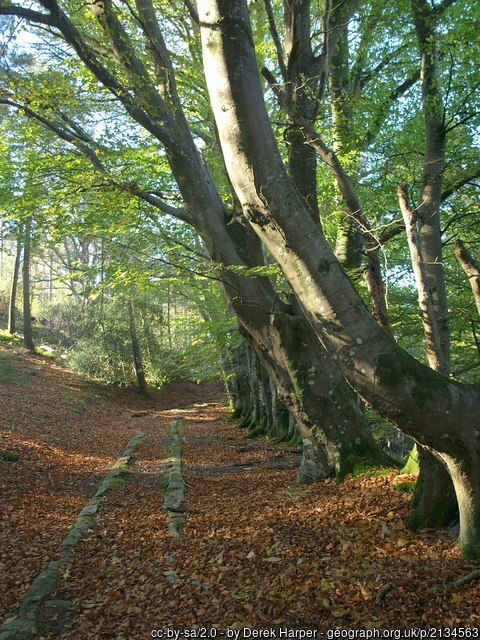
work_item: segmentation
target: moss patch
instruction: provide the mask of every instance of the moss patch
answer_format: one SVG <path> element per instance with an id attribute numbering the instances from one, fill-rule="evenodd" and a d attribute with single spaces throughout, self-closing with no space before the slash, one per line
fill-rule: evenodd
<path id="1" fill-rule="evenodd" d="M 372 467 L 371 462 L 367 461 L 361 461 L 354 464 L 352 475 L 354 478 L 359 477 L 372 478 L 384 476 L 389 474 L 394 468 L 376 467 Z"/>
<path id="2" fill-rule="evenodd" d="M 416 482 L 402 482 L 397 484 L 393 487 L 395 491 L 397 491 L 401 493 L 406 493 L 413 494 L 415 490 L 416 484 Z"/>
<path id="3" fill-rule="evenodd" d="M 265 435 L 266 429 L 266 425 L 264 421 L 260 420 L 258 422 L 254 423 L 253 423 L 248 432 L 247 437 L 251 439 Z"/>
<path id="4" fill-rule="evenodd" d="M 16 462 L 20 459 L 20 455 L 10 451 L 6 450 L 0 450 L 0 460 L 2 460 L 8 462 Z"/>

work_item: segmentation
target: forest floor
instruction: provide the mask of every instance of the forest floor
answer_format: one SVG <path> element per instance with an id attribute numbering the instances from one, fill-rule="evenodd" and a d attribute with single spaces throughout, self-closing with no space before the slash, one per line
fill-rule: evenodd
<path id="1" fill-rule="evenodd" d="M 19 350 L 0 348 L 0 449 L 20 454 L 18 462 L 0 461 L 0 623 L 15 616 L 26 590 L 48 562 L 58 556 L 62 538 L 132 437 L 141 429 L 148 435 L 135 452 L 126 483 L 107 494 L 91 528 L 85 533 L 59 583 L 40 616 L 39 638 L 140 640 L 152 637 L 153 630 L 217 629 L 219 635 L 228 629 L 313 629 L 318 639 L 335 629 L 398 629 L 438 627 L 480 627 L 480 582 L 472 582 L 459 589 L 441 588 L 442 583 L 455 580 L 480 566 L 463 560 L 448 533 L 428 530 L 413 534 L 406 529 L 407 496 L 393 489 L 398 471 L 375 477 L 350 477 L 340 486 L 333 481 L 301 488 L 294 483 L 300 453 L 291 447 L 262 440 L 248 440 L 244 432 L 235 428 L 220 390 L 212 384 L 175 383 L 156 393 L 151 402 L 130 391 L 92 384 L 40 357 L 33 357 Z M 182 445 L 186 479 L 185 522 L 180 542 L 169 535 L 163 503 L 169 423 L 180 416 L 186 421 Z M 386 583 L 394 583 L 381 608 L 374 605 L 375 596 Z"/>

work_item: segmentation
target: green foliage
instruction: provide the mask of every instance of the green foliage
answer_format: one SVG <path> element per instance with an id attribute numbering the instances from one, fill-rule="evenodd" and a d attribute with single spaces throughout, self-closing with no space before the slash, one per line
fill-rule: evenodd
<path id="1" fill-rule="evenodd" d="M 141 347 L 150 384 L 161 385 L 175 377 L 197 380 L 219 376 L 222 361 L 228 364 L 227 343 L 235 340 L 234 320 L 230 320 L 217 282 L 225 273 L 254 278 L 268 277 L 283 301 L 290 288 L 275 265 L 250 269 L 238 265 L 225 268 L 204 258 L 204 247 L 190 227 L 168 217 L 132 196 L 135 184 L 176 207 L 183 205 L 163 148 L 151 134 L 134 123 L 73 55 L 56 47 L 54 55 L 48 55 L 48 33 L 41 44 L 34 36 L 5 44 L 8 72 L 0 76 L 2 95 L 23 103 L 87 141 L 109 174 L 101 176 L 77 147 L 57 138 L 51 130 L 13 110 L 2 108 L 0 115 L 0 211 L 7 267 L 2 293 L 6 301 L 16 234 L 26 216 L 33 216 L 33 313 L 48 323 L 34 325 L 36 339 L 67 351 L 69 364 L 91 376 L 119 384 L 134 383 L 129 330 L 123 303 L 126 293 L 134 299 Z M 405 180 L 411 187 L 412 201 L 421 180 L 424 144 L 424 122 L 418 81 L 392 101 L 391 96 L 420 66 L 409 3 L 386 4 L 371 0 L 361 4 L 349 24 L 343 115 L 349 126 L 335 128 L 331 91 L 326 93 L 315 126 L 327 144 L 337 143 L 337 152 L 355 187 L 375 234 L 379 236 L 399 218 L 396 186 Z M 444 97 L 447 138 L 446 187 L 476 170 L 480 158 L 478 96 L 479 16 L 468 6 L 453 4 L 441 17 L 436 37 L 439 54 L 439 86 Z M 478 353 L 475 346 L 480 327 L 468 282 L 457 265 L 452 251 L 455 237 L 461 236 L 476 255 L 480 255 L 478 224 L 479 204 L 475 183 L 468 183 L 442 206 L 444 262 L 449 290 L 453 374 L 462 381 L 479 381 Z M 171 53 L 179 94 L 195 140 L 224 202 L 232 205 L 231 191 L 218 147 L 203 75 L 198 32 L 181 3 L 156 4 L 166 42 Z M 382 247 L 383 268 L 388 290 L 389 316 L 394 336 L 413 356 L 424 360 L 424 343 L 405 238 L 401 233 Z M 335 245 L 343 205 L 328 164 L 319 163 L 317 177 L 322 226 L 331 244 Z M 263 3 L 248 3 L 259 66 L 267 66 L 282 84 L 276 52 Z M 135 45 L 136 54 L 156 83 L 149 54 L 150 46 L 133 15 L 119 4 L 114 9 Z M 70 14 L 77 27 L 102 49 L 112 50 L 108 37 L 86 6 Z M 267 91 L 267 106 L 285 158 L 288 151 L 285 133 L 290 125 L 272 91 Z M 371 418 L 376 437 L 399 458 L 406 444 L 386 422 Z M 320 54 L 324 3 L 311 4 L 312 48 Z M 101 61 L 119 81 L 128 84 L 127 71 L 107 54 Z M 280 40 L 284 48 L 283 3 L 271 2 Z M 360 277 L 354 283 L 367 304 L 370 298 Z M 19 339 L 0 334 L 0 343 L 19 344 Z M 55 275 L 46 276 L 45 264 L 50 264 Z M 50 276 L 54 281 L 51 292 L 44 283 Z M 66 12 L 75 5 L 65 2 Z M 25 20 L 20 28 L 30 29 Z"/>
<path id="2" fill-rule="evenodd" d="M 402 473 L 411 474 L 418 474 L 419 470 L 419 463 L 418 458 L 417 445 L 415 444 L 409 453 L 404 466 L 402 469 Z"/>
<path id="3" fill-rule="evenodd" d="M 365 462 L 359 462 L 355 464 L 352 475 L 354 478 L 359 477 L 371 478 L 384 476 L 389 474 L 392 470 L 392 468 L 388 468 L 380 467 L 382 468 L 372 467 L 372 463 L 367 461 Z"/>
<path id="4" fill-rule="evenodd" d="M 134 303 L 138 336 L 147 380 L 151 386 L 161 387 L 172 380 L 189 380 L 197 382 L 208 379 L 218 379 L 220 375 L 221 354 L 233 325 L 233 320 L 205 320 L 186 299 L 171 295 L 165 298 L 158 289 L 138 294 Z M 131 385 L 136 383 L 132 357 L 132 346 L 125 298 L 115 290 L 103 291 L 86 306 L 71 298 L 44 307 L 43 312 L 51 342 L 55 342 L 66 351 L 66 362 L 71 368 L 92 378 L 119 385 Z"/>
<path id="5" fill-rule="evenodd" d="M 15 346 L 22 346 L 22 337 L 18 334 L 11 334 L 6 330 L 0 329 L 0 344 Z"/>

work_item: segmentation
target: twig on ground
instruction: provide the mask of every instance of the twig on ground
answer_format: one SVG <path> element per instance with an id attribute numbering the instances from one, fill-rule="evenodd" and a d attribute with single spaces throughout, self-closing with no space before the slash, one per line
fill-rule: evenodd
<path id="1" fill-rule="evenodd" d="M 372 513 L 374 514 L 369 514 L 369 517 L 378 517 L 386 515 L 391 512 L 395 512 L 395 511 L 399 510 L 410 503 L 410 499 L 392 507 L 390 507 L 380 512 Z"/>
<path id="2" fill-rule="evenodd" d="M 456 580 L 451 582 L 447 582 L 427 589 L 427 592 L 432 592 L 439 591 L 445 589 L 454 589 L 459 588 L 467 584 L 480 578 L 480 569 L 477 569 Z"/>
<path id="3" fill-rule="evenodd" d="M 374 606 L 377 607 L 382 607 L 384 603 L 385 599 L 388 594 L 393 588 L 393 584 L 394 583 L 390 582 L 382 586 L 380 590 L 378 591 L 374 600 Z"/>

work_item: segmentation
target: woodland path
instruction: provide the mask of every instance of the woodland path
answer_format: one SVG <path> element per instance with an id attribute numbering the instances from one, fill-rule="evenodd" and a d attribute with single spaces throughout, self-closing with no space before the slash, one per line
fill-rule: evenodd
<path id="1" fill-rule="evenodd" d="M 413 534 L 405 530 L 406 498 L 393 489 L 395 473 L 378 477 L 349 478 L 342 486 L 331 482 L 301 488 L 294 485 L 298 453 L 285 445 L 246 439 L 245 433 L 235 428 L 219 391 L 214 385 L 173 384 L 156 394 L 153 402 L 143 400 L 130 390 L 114 390 L 85 382 L 39 358 L 0 349 L 0 359 L 11 361 L 9 379 L 0 384 L 0 447 L 21 454 L 18 463 L 0 462 L 0 624 L 15 614 L 25 592 L 39 572 L 58 554 L 61 540 L 129 440 L 141 429 L 148 437 L 136 448 L 126 483 L 107 494 L 91 528 L 86 532 L 52 597 L 66 606 L 48 605 L 43 611 L 39 637 L 75 639 L 109 638 L 118 640 L 150 638 L 152 629 L 210 627 L 226 629 L 285 627 L 292 629 L 393 629 L 434 626 L 480 627 L 480 583 L 472 583 L 456 590 L 427 591 L 432 587 L 456 579 L 479 566 L 463 561 L 448 534 L 429 531 Z M 169 536 L 164 501 L 163 481 L 171 420 L 181 417 L 186 421 L 183 439 L 187 510 L 180 542 Z M 375 594 L 388 581 L 395 584 L 382 609 L 373 605 Z"/>

